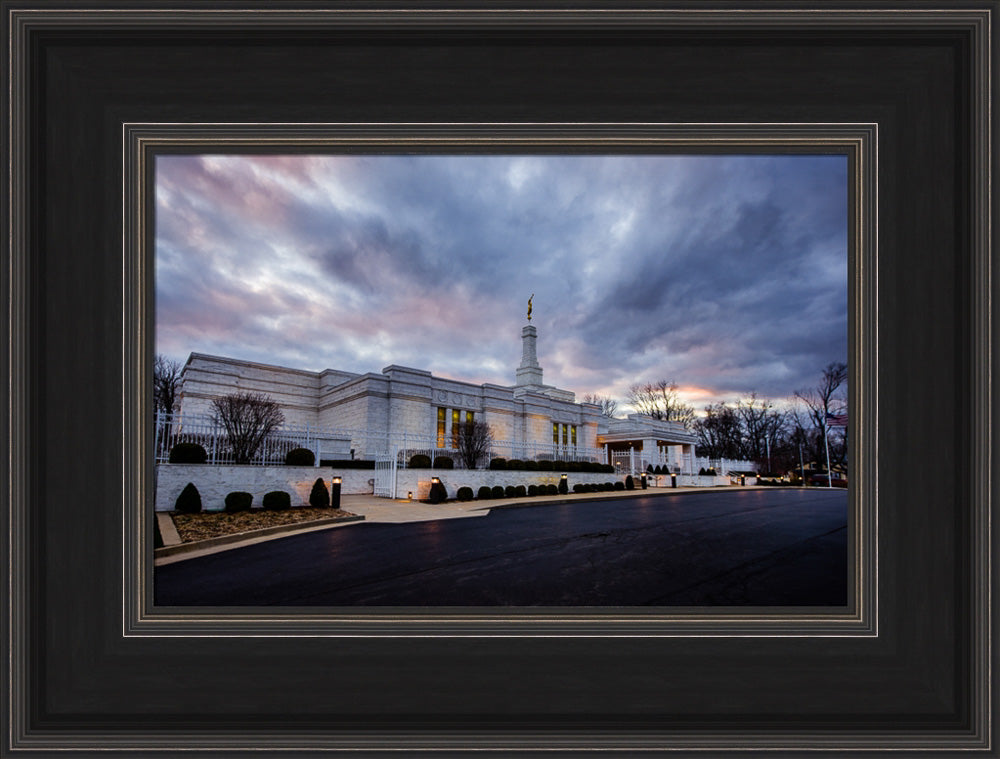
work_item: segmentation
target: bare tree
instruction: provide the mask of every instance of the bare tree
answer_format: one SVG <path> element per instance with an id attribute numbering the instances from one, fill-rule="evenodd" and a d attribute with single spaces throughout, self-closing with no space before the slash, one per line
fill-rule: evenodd
<path id="1" fill-rule="evenodd" d="M 181 363 L 167 358 L 161 354 L 157 354 L 154 361 L 153 374 L 153 404 L 154 412 L 162 411 L 168 414 L 173 412 L 180 383 L 183 367 Z"/>
<path id="2" fill-rule="evenodd" d="M 467 469 L 475 469 L 481 461 L 485 460 L 491 449 L 493 440 L 492 431 L 487 423 L 479 420 L 471 421 L 467 420 L 459 426 L 457 448 L 464 464 Z"/>
<path id="3" fill-rule="evenodd" d="M 691 428 L 695 419 L 694 408 L 680 399 L 677 383 L 661 380 L 654 383 L 635 384 L 630 387 L 628 393 L 628 402 L 638 413 L 647 415 L 659 420 L 679 422 L 686 428 Z"/>
<path id="4" fill-rule="evenodd" d="M 235 393 L 213 400 L 212 405 L 212 418 L 215 424 L 219 425 L 225 429 L 235 463 L 246 464 L 252 460 L 264 442 L 285 420 L 278 404 L 265 395 L 257 393 Z"/>
<path id="5" fill-rule="evenodd" d="M 846 387 L 848 377 L 847 364 L 840 362 L 835 362 L 827 365 L 817 386 L 810 390 L 795 392 L 796 397 L 804 404 L 807 418 L 811 424 L 811 429 L 806 433 L 811 444 L 811 458 L 815 461 L 825 461 L 824 434 L 827 430 L 828 417 L 844 414 L 847 410 Z M 831 463 L 846 463 L 847 441 L 847 432 L 844 428 L 841 432 L 829 431 L 828 438 Z"/>
<path id="6" fill-rule="evenodd" d="M 617 409 L 617 401 L 607 396 L 601 396 L 594 394 L 587 394 L 582 397 L 582 402 L 599 406 L 602 414 L 613 419 Z"/>
<path id="7" fill-rule="evenodd" d="M 738 459 L 742 454 L 742 432 L 739 418 L 732 407 L 720 402 L 705 407 L 705 416 L 696 420 L 693 425 L 694 430 L 700 439 L 697 446 L 698 455 L 713 459 L 725 458 Z"/>

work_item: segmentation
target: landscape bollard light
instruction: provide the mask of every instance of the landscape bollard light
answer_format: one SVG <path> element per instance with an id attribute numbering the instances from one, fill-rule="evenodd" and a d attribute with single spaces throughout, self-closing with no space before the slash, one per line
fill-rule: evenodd
<path id="1" fill-rule="evenodd" d="M 341 487 L 342 477 L 333 477 L 331 487 L 331 508 L 339 510 L 340 506 Z"/>
<path id="2" fill-rule="evenodd" d="M 745 483 L 746 478 L 745 474 L 740 476 L 740 482 L 741 486 L 745 486 L 746 482 Z"/>
<path id="3" fill-rule="evenodd" d="M 644 473 L 641 477 L 641 489 L 647 489 L 647 477 Z"/>
<path id="4" fill-rule="evenodd" d="M 412 502 L 413 497 L 413 493 L 412 491 L 408 491 L 407 494 L 407 500 L 411 502 Z"/>
<path id="5" fill-rule="evenodd" d="M 567 474 L 562 474 L 560 480 L 558 487 L 558 492 L 561 494 L 568 494 L 568 478 Z"/>
<path id="6" fill-rule="evenodd" d="M 677 488 L 677 474 L 675 473 L 671 473 L 671 487 L 673 488 Z"/>

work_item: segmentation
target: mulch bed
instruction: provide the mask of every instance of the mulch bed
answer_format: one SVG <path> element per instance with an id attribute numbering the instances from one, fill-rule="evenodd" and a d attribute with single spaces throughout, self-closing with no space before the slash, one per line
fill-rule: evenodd
<path id="1" fill-rule="evenodd" d="M 337 509 L 302 507 L 294 507 L 286 510 L 272 511 L 261 509 L 233 513 L 219 512 L 203 512 L 191 514 L 172 512 L 171 517 L 183 543 L 271 527 L 277 525 L 292 524 L 330 518 L 355 516 L 354 514 Z"/>

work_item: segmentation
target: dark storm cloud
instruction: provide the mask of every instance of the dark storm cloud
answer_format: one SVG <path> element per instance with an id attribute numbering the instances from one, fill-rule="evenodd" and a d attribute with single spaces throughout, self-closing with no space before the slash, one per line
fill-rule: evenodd
<path id="1" fill-rule="evenodd" d="M 408 364 L 460 379 L 512 383 L 527 299 L 533 292 L 540 358 L 547 382 L 578 391 L 622 395 L 632 382 L 670 378 L 682 385 L 694 402 L 752 392 L 779 398 L 813 384 L 825 364 L 847 358 L 846 159 L 836 156 L 497 156 L 175 157 L 158 159 L 157 252 L 157 349 L 181 358 L 196 350 L 306 368 L 375 371 L 390 363 Z"/>

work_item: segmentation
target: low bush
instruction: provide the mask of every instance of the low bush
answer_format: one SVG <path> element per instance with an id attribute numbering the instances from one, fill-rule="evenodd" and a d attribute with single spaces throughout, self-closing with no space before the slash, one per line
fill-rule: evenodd
<path id="1" fill-rule="evenodd" d="M 715 471 L 714 467 L 711 467 L 705 470 L 705 474 L 708 476 L 717 476 L 716 469 Z"/>
<path id="2" fill-rule="evenodd" d="M 505 497 L 505 492 L 503 486 L 497 485 L 492 487 L 491 492 L 491 498 L 495 499 L 499 499 Z"/>
<path id="3" fill-rule="evenodd" d="M 434 460 L 432 469 L 454 469 L 454 462 L 452 458 L 445 456 L 438 456 Z"/>
<path id="4" fill-rule="evenodd" d="M 610 482 L 606 482 L 605 484 L 604 482 L 604 490 L 609 491 L 611 491 L 615 489 L 615 483 Z"/>
<path id="5" fill-rule="evenodd" d="M 178 443 L 171 448 L 168 459 L 169 463 L 188 464 L 204 464 L 207 460 L 207 454 L 204 448 L 200 444 L 194 443 Z"/>
<path id="6" fill-rule="evenodd" d="M 546 495 L 556 495 L 560 492 L 556 484 L 549 484 L 544 486 L 546 490 Z"/>
<path id="7" fill-rule="evenodd" d="M 616 481 L 614 484 L 614 490 L 619 491 L 624 491 L 625 489 L 625 484 L 621 481 Z"/>
<path id="8" fill-rule="evenodd" d="M 699 476 L 705 476 L 707 473 L 705 468 L 703 467 L 699 469 Z"/>
<path id="9" fill-rule="evenodd" d="M 506 461 L 506 468 L 509 470 L 522 470 L 524 467 L 524 461 L 519 459 L 511 459 Z"/>
<path id="10" fill-rule="evenodd" d="M 272 491 L 265 494 L 262 501 L 262 505 L 265 510 L 269 510 L 276 511 L 289 509 L 291 505 L 291 501 L 290 494 L 284 491 Z"/>
<path id="11" fill-rule="evenodd" d="M 530 484 L 527 489 L 527 494 L 530 496 L 538 496 L 538 485 L 534 484 Z"/>
<path id="12" fill-rule="evenodd" d="M 628 475 L 625 480 L 624 485 L 624 489 L 629 490 L 634 490 L 635 488 L 634 480 L 632 476 Z"/>
<path id="13" fill-rule="evenodd" d="M 320 466 L 327 467 L 331 467 L 337 469 L 369 469 L 373 470 L 375 467 L 375 460 L 349 459 L 347 460 L 320 460 Z"/>
<path id="14" fill-rule="evenodd" d="M 538 471 L 538 462 L 531 460 L 525 460 L 522 465 L 522 469 L 528 471 Z"/>
<path id="15" fill-rule="evenodd" d="M 566 471 L 566 467 L 567 463 L 564 461 L 558 460 L 553 462 L 553 471 Z"/>
<path id="16" fill-rule="evenodd" d="M 195 485 L 189 482 L 182 490 L 175 502 L 175 510 L 182 513 L 197 513 L 202 511 L 202 504 L 200 494 Z"/>
<path id="17" fill-rule="evenodd" d="M 312 508 L 326 508 L 330 507 L 331 503 L 330 493 L 323 478 L 317 478 L 312 488 L 309 498 L 309 503 Z"/>
<path id="18" fill-rule="evenodd" d="M 242 491 L 237 491 L 228 493 L 225 499 L 225 512 L 232 513 L 246 511 L 250 510 L 252 503 L 253 497 L 251 493 Z"/>
<path id="19" fill-rule="evenodd" d="M 579 472 L 582 470 L 582 466 L 580 462 L 567 462 L 565 470 L 567 472 Z"/>
<path id="20" fill-rule="evenodd" d="M 488 486 L 481 486 L 477 492 L 477 498 L 480 500 L 486 500 L 491 498 L 491 488 Z"/>
<path id="21" fill-rule="evenodd" d="M 509 498 L 515 497 L 516 489 L 514 485 L 509 485 L 504 488 L 504 496 Z"/>
<path id="22" fill-rule="evenodd" d="M 540 471 L 553 471 L 553 461 L 545 459 L 537 460 L 537 469 Z"/>
<path id="23" fill-rule="evenodd" d="M 471 487 L 464 486 L 459 488 L 456 494 L 457 500 L 465 502 L 473 500 L 473 492 Z"/>
<path id="24" fill-rule="evenodd" d="M 503 470 L 507 469 L 507 462 L 505 458 L 500 457 L 490 460 L 490 470 Z"/>
<path id="25" fill-rule="evenodd" d="M 432 483 L 429 494 L 429 502 L 433 504 L 441 503 L 447 500 L 447 491 L 443 483 L 439 480 Z"/>
<path id="26" fill-rule="evenodd" d="M 314 452 L 306 448 L 295 448 L 288 451 L 285 456 L 285 464 L 289 466 L 313 466 L 315 463 L 315 457 Z"/>
<path id="27" fill-rule="evenodd" d="M 431 460 L 429 456 L 422 454 L 417 454 L 412 456 L 408 465 L 409 468 L 425 468 L 423 469 L 431 468 Z"/>
<path id="28" fill-rule="evenodd" d="M 517 485 L 515 488 L 515 497 L 525 497 L 527 494 L 526 487 L 523 485 Z"/>
<path id="29" fill-rule="evenodd" d="M 659 475 L 664 473 L 663 469 L 661 465 L 657 465 L 654 469 L 654 474 L 658 474 Z"/>
<path id="30" fill-rule="evenodd" d="M 574 493 L 579 493 L 584 492 L 584 485 L 579 483 L 575 483 L 572 488 Z"/>
<path id="31" fill-rule="evenodd" d="M 646 472 L 650 474 L 654 473 L 654 471 L 653 467 L 650 463 L 646 468 Z"/>

